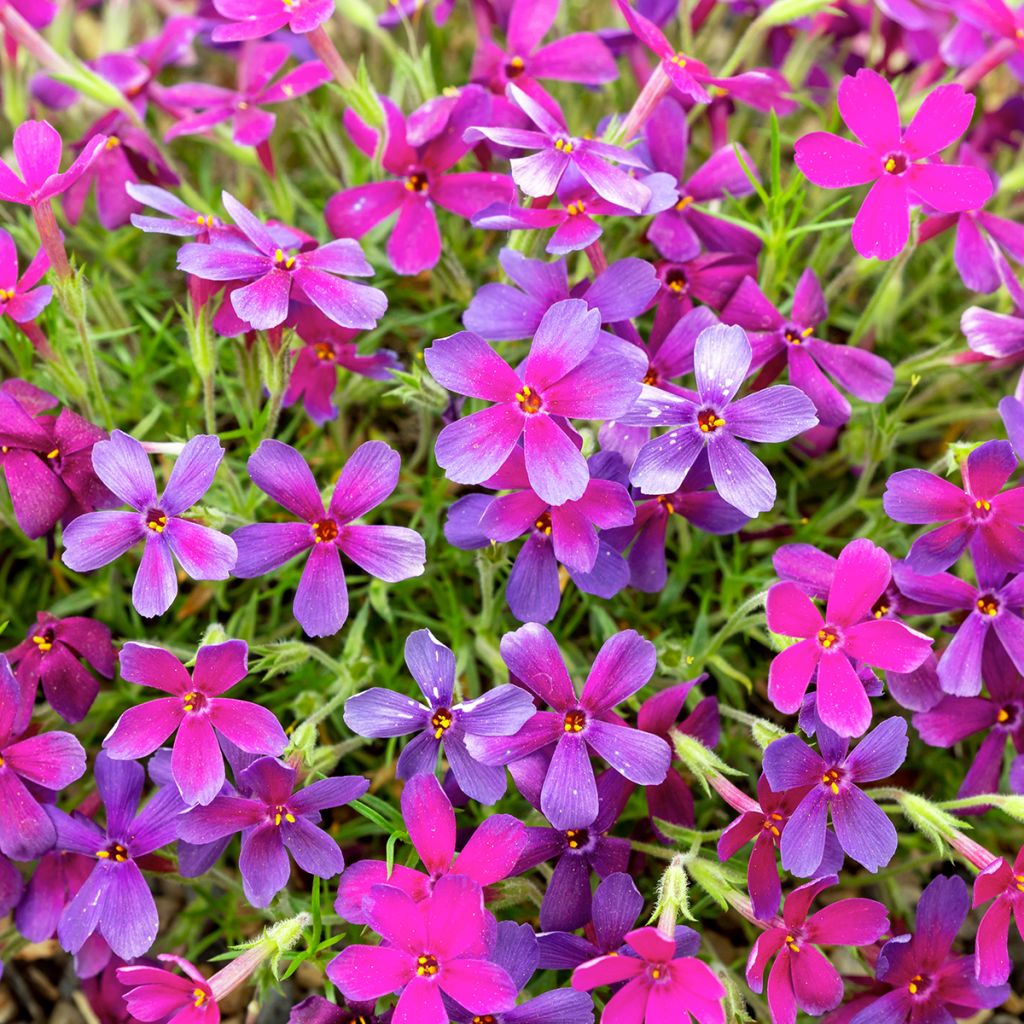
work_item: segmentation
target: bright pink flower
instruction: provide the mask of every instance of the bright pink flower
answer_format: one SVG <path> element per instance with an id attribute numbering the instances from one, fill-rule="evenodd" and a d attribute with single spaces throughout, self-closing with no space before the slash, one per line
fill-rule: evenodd
<path id="1" fill-rule="evenodd" d="M 1024 939 L 1024 847 L 1021 847 L 1011 868 L 1005 859 L 1000 858 L 979 874 L 974 883 L 973 906 L 978 907 L 989 900 L 994 900 L 982 918 L 978 930 L 975 957 L 975 970 L 978 981 L 983 985 L 1000 985 L 1008 980 L 1011 966 L 1008 950 L 1009 923 L 1012 915 L 1018 931 Z"/>
<path id="2" fill-rule="evenodd" d="M 160 960 L 179 966 L 185 977 L 164 969 L 146 965 L 134 965 L 117 968 L 117 979 L 128 988 L 123 998 L 132 1018 L 145 1022 L 165 1022 L 169 1024 L 219 1024 L 221 1012 L 210 984 L 192 963 L 180 957 L 161 953 Z"/>
<path id="3" fill-rule="evenodd" d="M 232 23 L 216 26 L 212 31 L 213 40 L 218 43 L 239 41 L 264 37 L 287 27 L 295 34 L 309 33 L 328 20 L 334 12 L 336 0 L 214 0 L 215 11 Z"/>
<path id="4" fill-rule="evenodd" d="M 45 250 L 39 250 L 19 279 L 17 251 L 13 239 L 7 231 L 0 229 L 0 317 L 7 316 L 17 323 L 26 323 L 38 316 L 49 302 L 52 296 L 52 289 L 48 286 L 35 287 L 49 267 L 49 260 Z"/>
<path id="5" fill-rule="evenodd" d="M 62 141 L 57 131 L 46 121 L 25 121 L 20 124 L 14 134 L 13 149 L 22 177 L 18 177 L 4 161 L 0 159 L 0 200 L 34 207 L 63 192 L 83 174 L 104 148 L 107 140 L 104 135 L 96 135 L 88 142 L 65 173 L 59 172 L 62 149 Z"/>
<path id="6" fill-rule="evenodd" d="M 989 176 L 980 168 L 929 161 L 962 135 L 969 125 L 976 102 L 958 84 L 941 85 L 928 95 L 905 131 L 901 129 L 898 105 L 890 84 L 877 72 L 864 68 L 854 77 L 845 77 L 838 89 L 838 107 L 845 123 L 860 141 L 860 145 L 827 132 L 812 132 L 796 141 L 795 164 L 813 184 L 826 188 L 846 188 L 874 182 L 855 219 L 852 231 L 853 246 L 861 256 L 889 260 L 905 248 L 909 235 L 909 206 L 918 202 L 945 214 L 982 207 L 993 191 Z"/>

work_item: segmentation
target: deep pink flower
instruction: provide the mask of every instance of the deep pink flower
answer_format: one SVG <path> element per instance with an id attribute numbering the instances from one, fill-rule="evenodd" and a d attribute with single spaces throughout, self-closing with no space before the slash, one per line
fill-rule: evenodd
<path id="1" fill-rule="evenodd" d="M 18 177 L 4 161 L 0 159 L 0 199 L 34 207 L 63 192 L 81 177 L 104 148 L 107 140 L 102 134 L 91 138 L 64 174 L 59 171 L 63 143 L 58 132 L 47 121 L 25 121 L 20 124 L 14 134 L 13 149 L 22 177 Z"/>
<path id="2" fill-rule="evenodd" d="M 13 239 L 7 231 L 0 228 L 0 317 L 8 316 L 17 323 L 26 323 L 37 317 L 51 300 L 52 288 L 48 286 L 35 287 L 49 268 L 49 260 L 45 250 L 40 249 L 19 278 L 17 253 Z"/>
<path id="3" fill-rule="evenodd" d="M 287 27 L 295 34 L 307 34 L 331 18 L 335 9 L 335 0 L 213 0 L 216 11 L 231 23 L 214 27 L 212 37 L 215 42 L 235 42 L 264 37 Z"/>
<path id="4" fill-rule="evenodd" d="M 127 989 L 123 998 L 132 1018 L 145 1022 L 165 1022 L 169 1024 L 218 1024 L 221 1018 L 220 1008 L 210 983 L 192 963 L 180 957 L 168 954 L 160 954 L 159 960 L 179 966 L 185 976 L 155 966 L 141 965 L 124 966 L 117 969 L 117 978 Z"/>
<path id="5" fill-rule="evenodd" d="M 989 176 L 980 168 L 929 161 L 964 133 L 974 112 L 975 100 L 956 84 L 941 85 L 928 95 L 905 131 L 901 129 L 898 105 L 890 84 L 875 71 L 863 67 L 855 77 L 845 77 L 838 89 L 838 106 L 844 121 L 861 142 L 856 143 L 826 132 L 812 132 L 796 141 L 795 164 L 813 184 L 826 188 L 845 188 L 874 182 L 854 221 L 852 232 L 853 246 L 861 256 L 889 260 L 905 248 L 909 235 L 909 206 L 919 202 L 945 214 L 982 207 L 993 191 Z"/>
<path id="6" fill-rule="evenodd" d="M 1012 867 L 1003 857 L 995 861 L 979 874 L 975 880 L 973 892 L 973 907 L 976 908 L 989 901 L 993 901 L 984 914 L 978 928 L 975 956 L 975 970 L 978 981 L 983 985 L 1000 985 L 1009 979 L 1011 963 L 1008 951 L 1009 924 L 1012 916 L 1019 934 L 1024 938 L 1024 846 L 1018 853 Z"/>

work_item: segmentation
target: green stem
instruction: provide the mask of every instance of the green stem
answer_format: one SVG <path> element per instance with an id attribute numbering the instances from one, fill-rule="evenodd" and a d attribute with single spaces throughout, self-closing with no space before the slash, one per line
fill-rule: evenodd
<path id="1" fill-rule="evenodd" d="M 766 599 L 767 591 L 762 591 L 743 602 L 730 616 L 716 634 L 703 654 L 698 660 L 702 665 L 719 650 L 723 643 L 736 632 L 739 624 L 750 612 L 762 606 Z"/>

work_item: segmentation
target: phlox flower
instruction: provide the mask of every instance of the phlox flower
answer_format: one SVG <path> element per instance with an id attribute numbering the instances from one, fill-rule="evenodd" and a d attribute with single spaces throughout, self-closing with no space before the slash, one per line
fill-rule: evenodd
<path id="1" fill-rule="evenodd" d="M 222 222 L 215 216 L 192 208 L 170 192 L 158 186 L 128 182 L 124 187 L 129 196 L 141 205 L 149 206 L 168 217 L 156 217 L 133 213 L 130 220 L 134 227 L 148 233 L 156 233 L 182 237 L 199 237 L 201 241 L 208 240 L 211 228 L 224 228 Z"/>
<path id="2" fill-rule="evenodd" d="M 240 528 L 232 535 L 240 553 L 232 573 L 241 578 L 255 578 L 281 566 L 303 552 L 310 551 L 293 603 L 293 613 L 308 636 L 329 636 L 339 631 L 348 617 L 349 603 L 341 552 L 366 572 L 390 583 L 422 575 L 425 558 L 424 540 L 410 528 L 359 524 L 354 522 L 386 500 L 398 483 L 400 460 L 398 453 L 379 440 L 361 444 L 342 469 L 327 510 L 308 465 L 297 450 L 277 440 L 265 440 L 247 462 L 249 474 L 256 486 L 301 521 L 260 523 Z"/>
<path id="3" fill-rule="evenodd" d="M 118 967 L 116 978 L 126 989 L 123 998 L 124 1004 L 133 1018 L 142 1021 L 164 1021 L 168 1024 L 219 1024 L 221 1014 L 216 995 L 209 982 L 192 963 L 180 957 L 169 954 L 159 954 L 161 962 L 177 966 L 184 972 L 184 976 L 160 967 L 144 965 L 133 965 Z"/>
<path id="4" fill-rule="evenodd" d="M 849 543 L 840 554 L 830 585 L 824 615 L 796 583 L 785 581 L 770 587 L 766 604 L 768 628 L 781 636 L 801 638 L 775 656 L 769 668 L 768 697 L 783 714 L 798 712 L 812 676 L 816 671 L 816 707 L 819 720 L 842 736 L 857 736 L 866 731 L 871 720 L 871 705 L 853 661 L 905 674 L 920 666 L 929 654 L 931 639 L 897 621 L 872 615 L 873 607 L 887 587 L 894 569 L 886 552 L 865 538 Z"/>
<path id="5" fill-rule="evenodd" d="M 860 142 L 853 142 L 826 132 L 813 132 L 796 140 L 795 164 L 813 184 L 826 188 L 845 188 L 874 182 L 855 219 L 852 230 L 853 246 L 861 256 L 889 260 L 903 250 L 909 237 L 909 206 L 916 201 L 946 214 L 981 207 L 992 194 L 992 182 L 982 169 L 964 165 L 947 165 L 930 159 L 965 133 L 974 111 L 975 99 L 954 83 L 939 86 L 927 96 L 905 131 L 901 129 L 898 105 L 891 86 L 879 73 L 864 67 L 854 77 L 845 77 L 838 87 L 838 104 L 843 120 Z"/>
<path id="6" fill-rule="evenodd" d="M 348 1000 L 371 1001 L 391 992 L 400 992 L 394 1019 L 422 1024 L 446 1024 L 450 1017 L 442 1000 L 442 993 L 477 1016 L 513 1009 L 518 989 L 505 969 L 486 959 L 485 917 L 481 887 L 466 875 L 450 874 L 438 879 L 430 897 L 417 903 L 406 893 L 391 885 L 374 885 L 364 899 L 364 910 L 370 927 L 386 940 L 381 946 L 349 945 L 327 965 L 327 975 Z"/>
<path id="7" fill-rule="evenodd" d="M 7 316 L 19 324 L 28 323 L 40 314 L 52 298 L 52 288 L 47 285 L 36 287 L 49 267 L 49 257 L 41 248 L 20 277 L 16 247 L 10 234 L 0 227 L 0 317 Z"/>
<path id="8" fill-rule="evenodd" d="M 172 733 L 176 733 L 171 762 L 172 777 L 185 804 L 208 804 L 220 791 L 225 781 L 223 757 L 217 738 L 222 735 L 248 753 L 279 755 L 287 745 L 287 737 L 273 713 L 255 703 L 224 697 L 224 693 L 243 679 L 247 672 L 247 644 L 239 639 L 201 646 L 197 652 L 192 676 L 177 658 L 164 648 L 133 642 L 123 645 L 119 659 L 121 675 L 126 681 L 163 690 L 172 695 L 125 710 L 102 743 L 109 756 L 116 759 L 138 759 L 156 751 Z"/>
<path id="9" fill-rule="evenodd" d="M 853 751 L 848 753 L 848 740 L 840 738 L 825 726 L 817 732 L 820 753 L 813 752 L 802 739 L 792 733 L 770 743 L 764 754 L 764 774 L 771 789 L 778 794 L 798 787 L 807 791 L 791 814 L 779 845 L 784 869 L 806 878 L 818 868 L 825 852 L 827 815 L 830 811 L 836 836 L 845 853 L 873 873 L 888 864 L 897 848 L 897 832 L 886 814 L 859 788 L 859 784 L 889 778 L 904 762 L 908 743 L 906 721 L 894 716 L 883 721 L 865 737 Z"/>
<path id="10" fill-rule="evenodd" d="M 502 767 L 480 763 L 467 748 L 467 738 L 477 735 L 495 737 L 514 735 L 533 715 L 536 710 L 529 692 L 511 684 L 498 685 L 473 699 L 456 703 L 454 697 L 456 666 L 454 652 L 438 641 L 428 629 L 411 632 L 405 643 L 405 661 L 427 704 L 380 687 L 371 687 L 347 699 L 344 711 L 345 723 L 357 734 L 376 738 L 399 736 L 417 732 L 416 738 L 406 746 L 399 757 L 396 772 L 403 780 L 435 772 L 438 754 L 443 749 L 459 788 L 468 796 L 485 804 L 494 804 L 505 793 L 505 773 Z"/>
<path id="11" fill-rule="evenodd" d="M 332 777 L 320 780 L 296 791 L 297 771 L 272 757 L 262 757 L 240 773 L 239 781 L 252 796 L 219 795 L 206 805 L 199 805 L 180 817 L 176 824 L 178 838 L 193 844 L 205 844 L 242 831 L 239 867 L 247 900 L 255 907 L 266 907 L 277 893 L 287 885 L 290 872 L 289 852 L 304 871 L 321 878 L 331 878 L 344 870 L 344 858 L 336 841 L 318 825 L 321 810 L 341 806 L 363 795 L 370 784 L 361 776 Z"/>
<path id="12" fill-rule="evenodd" d="M 660 737 L 624 726 L 612 709 L 647 684 L 656 667 L 655 646 L 630 629 L 616 634 L 604 643 L 589 673 L 581 695 L 577 695 L 553 635 L 542 625 L 528 624 L 502 637 L 500 651 L 512 675 L 555 710 L 537 712 L 515 737 L 470 737 L 469 752 L 485 763 L 504 764 L 520 759 L 552 743 L 556 744 L 540 795 L 541 810 L 556 829 L 589 827 L 599 814 L 598 790 L 588 750 L 593 750 L 628 780 L 639 785 L 656 785 L 664 781 L 672 758 L 668 744 Z"/>
<path id="13" fill-rule="evenodd" d="M 105 485 L 134 511 L 92 511 L 75 519 L 63 532 L 64 550 L 61 561 L 76 572 L 87 572 L 112 562 L 141 541 L 145 541 L 142 559 L 133 585 L 132 602 L 139 614 L 149 618 L 166 612 L 177 594 L 178 586 L 172 555 L 191 579 L 227 579 L 238 557 L 234 540 L 224 534 L 182 517 L 208 491 L 224 453 L 216 435 L 198 435 L 186 443 L 178 456 L 163 493 L 158 497 L 152 468 L 142 443 L 116 429 L 108 440 L 96 442 L 91 453 L 94 470 Z"/>
<path id="14" fill-rule="evenodd" d="M 23 121 L 14 132 L 13 150 L 22 177 L 18 176 L 4 161 L 0 159 L 0 200 L 17 203 L 35 208 L 64 192 L 83 175 L 105 147 L 106 139 L 103 135 L 93 136 L 64 173 L 59 172 L 62 150 L 62 141 L 58 132 L 46 121 Z"/>
<path id="15" fill-rule="evenodd" d="M 887 908 L 873 900 L 858 898 L 842 899 L 811 914 L 810 905 L 820 892 L 838 883 L 838 878 L 831 874 L 794 889 L 785 900 L 782 921 L 776 920 L 757 939 L 749 954 L 746 972 L 747 982 L 756 993 L 762 992 L 769 959 L 776 957 L 768 976 L 767 996 L 773 1024 L 795 1024 L 798 1009 L 818 1018 L 838 1006 L 844 995 L 844 982 L 838 971 L 816 946 L 823 945 L 866 946 L 876 942 L 889 928 Z"/>
<path id="16" fill-rule="evenodd" d="M 214 25 L 212 36 L 214 42 L 225 43 L 261 38 L 286 28 L 297 34 L 309 33 L 330 19 L 335 9 L 335 0 L 214 0 L 214 6 L 218 14 L 228 20 L 227 24 Z"/>
<path id="17" fill-rule="evenodd" d="M 1011 865 L 1003 858 L 996 859 L 975 878 L 972 904 L 975 909 L 992 900 L 982 917 L 977 932 L 975 955 L 975 975 L 980 984 L 986 986 L 1000 986 L 1008 980 L 1011 968 L 1008 946 L 1010 921 L 1013 917 L 1018 932 L 1024 937 L 1024 846 Z"/>

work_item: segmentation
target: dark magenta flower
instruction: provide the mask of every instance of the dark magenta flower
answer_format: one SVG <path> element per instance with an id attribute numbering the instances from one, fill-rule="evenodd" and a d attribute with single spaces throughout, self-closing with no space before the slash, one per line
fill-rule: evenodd
<path id="1" fill-rule="evenodd" d="M 511 204 L 514 196 L 512 181 L 507 174 L 488 172 L 455 172 L 451 170 L 471 147 L 461 136 L 486 108 L 477 86 L 464 90 L 450 111 L 443 131 L 422 143 L 399 109 L 386 97 L 379 98 L 387 117 L 386 139 L 381 163 L 392 179 L 367 183 L 334 194 L 323 211 L 328 227 L 337 238 L 359 238 L 397 211 L 398 216 L 387 244 L 388 259 L 399 274 L 412 275 L 434 267 L 440 257 L 442 245 L 434 204 L 468 219 L 492 203 Z M 358 147 L 371 158 L 376 154 L 380 134 L 364 124 L 351 109 L 345 111 L 344 124 Z"/>
<path id="2" fill-rule="evenodd" d="M 66 721 L 74 723 L 83 720 L 99 692 L 99 682 L 86 666 L 106 679 L 114 677 L 115 655 L 110 628 L 97 620 L 76 616 L 58 618 L 46 612 L 37 612 L 37 623 L 30 630 L 25 640 L 6 653 L 25 695 L 27 713 L 31 712 L 40 682 L 47 703 Z"/>
<path id="3" fill-rule="evenodd" d="M 852 753 L 847 751 L 849 743 L 824 726 L 817 733 L 820 754 L 815 752 L 797 735 L 788 735 L 770 743 L 764 754 L 764 774 L 771 789 L 778 794 L 798 787 L 807 791 L 792 812 L 780 842 L 783 868 L 805 878 L 818 868 L 825 853 L 827 817 L 830 811 L 837 839 L 847 855 L 873 873 L 888 864 L 897 848 L 897 832 L 887 816 L 858 785 L 890 777 L 902 764 L 907 754 L 907 728 L 905 720 L 894 717 L 884 720 L 863 739 Z"/>
<path id="4" fill-rule="evenodd" d="M 411 632 L 405 643 L 405 661 L 427 704 L 380 687 L 371 687 L 347 699 L 344 711 L 345 722 L 356 734 L 376 738 L 418 734 L 399 755 L 396 771 L 399 778 L 410 779 L 421 774 L 434 774 L 439 751 L 443 750 L 458 785 L 466 795 L 487 805 L 495 804 L 505 792 L 506 784 L 504 768 L 479 762 L 466 747 L 471 736 L 513 736 L 536 712 L 530 693 L 512 684 L 498 685 L 470 701 L 454 702 L 456 666 L 454 654 L 427 629 Z"/>
<path id="5" fill-rule="evenodd" d="M 158 790 L 141 811 L 137 810 L 145 779 L 144 768 L 133 762 L 114 761 L 100 751 L 93 766 L 98 792 L 106 810 L 106 826 L 102 828 L 82 814 L 70 815 L 54 807 L 47 810 L 56 828 L 56 848 L 93 859 L 94 863 L 91 873 L 61 913 L 57 931 L 62 948 L 77 955 L 95 933 L 101 935 L 114 953 L 125 960 L 143 955 L 155 941 L 159 923 L 155 902 L 140 869 L 139 861 L 175 839 L 178 815 L 184 808 L 177 791 L 170 787 Z"/>
<path id="6" fill-rule="evenodd" d="M 873 615 L 874 606 L 888 585 L 893 571 L 888 553 L 864 538 L 848 543 L 840 554 L 829 588 L 824 616 L 800 585 L 786 581 L 774 585 L 768 592 L 766 611 L 769 629 L 784 637 L 801 638 L 774 657 L 769 670 L 768 693 L 773 704 L 786 715 L 798 712 L 812 676 L 816 672 L 816 702 L 818 718 L 828 727 L 843 736 L 863 735 L 871 722 L 871 707 L 864 685 L 852 661 L 906 674 L 921 665 L 928 656 L 933 640 L 901 623 Z"/>
<path id="7" fill-rule="evenodd" d="M 178 456 L 163 493 L 158 497 L 152 468 L 142 443 L 116 429 L 109 439 L 94 444 L 91 459 L 97 475 L 115 496 L 131 506 L 133 511 L 105 511 L 85 513 L 64 529 L 62 562 L 76 572 L 88 572 L 112 562 L 142 540 L 144 551 L 132 590 L 132 603 L 141 616 L 151 617 L 165 613 L 177 594 L 178 584 L 172 556 L 191 579 L 227 579 L 237 557 L 235 543 L 229 536 L 181 516 L 209 490 L 224 453 L 216 435 L 199 435 L 189 440 Z"/>
<path id="8" fill-rule="evenodd" d="M 335 0 L 212 0 L 217 13 L 230 22 L 214 26 L 212 36 L 215 42 L 222 43 L 261 38 L 286 28 L 297 34 L 309 33 L 331 18 L 335 9 Z"/>
<path id="9" fill-rule="evenodd" d="M 121 966 L 117 970 L 117 979 L 125 988 L 123 1001 L 132 1018 L 142 1021 L 165 1021 L 169 1024 L 219 1024 L 221 1014 L 217 999 L 210 983 L 192 963 L 180 957 L 168 954 L 160 954 L 160 961 L 180 966 L 184 976 L 159 967 L 144 965 Z"/>
<path id="10" fill-rule="evenodd" d="M 125 710 L 102 743 L 109 756 L 118 760 L 143 758 L 164 744 L 172 733 L 176 733 L 171 762 L 172 777 L 185 804 L 207 804 L 218 795 L 225 782 L 223 756 L 218 741 L 222 735 L 246 753 L 278 756 L 287 746 L 288 739 L 273 713 L 258 704 L 221 696 L 247 675 L 247 643 L 237 639 L 220 643 L 204 645 L 198 650 L 192 675 L 174 655 L 162 648 L 134 642 L 125 643 L 119 657 L 121 675 L 126 681 L 163 690 L 172 695 Z"/>
<path id="11" fill-rule="evenodd" d="M 5 656 L 0 654 L 0 855 L 19 861 L 33 860 L 47 851 L 55 843 L 56 831 L 40 800 L 39 786 L 42 790 L 59 791 L 81 777 L 85 770 L 85 753 L 79 741 L 69 733 L 59 731 L 26 735 L 32 708 L 25 708 L 25 698 Z"/>
<path id="12" fill-rule="evenodd" d="M 459 483 L 480 484 L 498 472 L 523 437 L 525 468 L 532 490 L 551 506 L 582 498 L 590 478 L 586 460 L 561 424 L 564 419 L 617 419 L 626 412 L 639 392 L 642 356 L 635 347 L 600 333 L 601 314 L 577 298 L 554 303 L 542 317 L 520 375 L 478 335 L 466 331 L 436 340 L 425 352 L 426 365 L 437 382 L 450 391 L 496 403 L 446 426 L 436 440 L 435 457 L 450 479 Z"/>
<path id="13" fill-rule="evenodd" d="M 40 249 L 20 278 L 17 253 L 13 239 L 7 231 L 0 227 L 0 317 L 7 316 L 19 324 L 27 323 L 39 315 L 52 298 L 52 287 L 45 285 L 36 287 L 49 267 L 49 260 L 45 250 Z"/>
<path id="14" fill-rule="evenodd" d="M 969 546 L 979 570 L 991 575 L 1024 570 L 1024 536 L 1019 528 L 1024 522 L 1024 486 L 1002 491 L 1019 464 L 1009 441 L 991 440 L 975 448 L 961 465 L 964 485 L 962 489 L 947 480 L 921 469 L 904 470 L 889 476 L 883 501 L 886 513 L 897 522 L 917 524 L 946 523 L 915 539 L 907 556 L 906 564 L 915 572 L 927 575 L 948 569 Z"/>
<path id="15" fill-rule="evenodd" d="M 386 500 L 398 483 L 400 460 L 397 452 L 378 440 L 359 445 L 340 473 L 327 510 L 308 465 L 296 449 L 276 440 L 265 440 L 247 462 L 249 474 L 257 487 L 302 521 L 259 523 L 237 529 L 233 536 L 240 552 L 233 573 L 241 579 L 263 576 L 306 551 L 310 551 L 293 603 L 293 613 L 308 636 L 329 636 L 341 630 L 349 611 L 347 587 L 341 557 L 342 552 L 368 574 L 391 583 L 422 575 L 426 549 L 421 536 L 409 528 L 358 524 L 354 522 Z"/>
<path id="16" fill-rule="evenodd" d="M 768 979 L 767 996 L 773 1024 L 795 1024 L 798 1009 L 817 1017 L 835 1008 L 843 1000 L 844 984 L 839 972 L 816 946 L 823 945 L 866 946 L 876 942 L 889 928 L 887 908 L 873 900 L 858 898 L 842 899 L 809 915 L 810 905 L 820 892 L 838 883 L 838 877 L 831 875 L 812 881 L 794 890 L 785 900 L 782 920 L 774 922 L 757 939 L 749 954 L 746 972 L 747 982 L 756 993 L 762 992 L 768 962 L 775 957 Z"/>
<path id="17" fill-rule="evenodd" d="M 180 817 L 176 825 L 178 838 L 192 844 L 206 844 L 242 831 L 239 866 L 247 899 L 256 907 L 267 907 L 275 895 L 287 885 L 290 872 L 289 852 L 300 868 L 321 878 L 330 878 L 344 870 L 344 858 L 336 841 L 317 825 L 322 810 L 344 805 L 366 793 L 370 782 L 361 776 L 334 777 L 322 779 L 296 791 L 297 771 L 272 757 L 262 757 L 240 773 L 239 783 L 251 796 L 221 795 L 205 806 L 197 806 Z"/>
<path id="18" fill-rule="evenodd" d="M 602 1018 L 603 1024 L 658 1024 L 676 1019 L 694 1017 L 702 1024 L 725 1024 L 724 998 L 727 991 L 710 967 L 691 955 L 678 956 L 677 943 L 652 926 L 631 930 L 625 937 L 628 948 L 626 955 L 608 954 L 582 964 L 573 971 L 572 981 L 573 989 L 585 991 L 622 982 L 626 982 L 607 1002 Z"/>
<path id="19" fill-rule="evenodd" d="M 427 1024 L 446 1024 L 450 1017 L 442 1000 L 442 993 L 478 1016 L 513 1009 L 518 989 L 506 970 L 487 959 L 486 921 L 481 887 L 466 875 L 448 874 L 438 880 L 429 898 L 417 903 L 404 891 L 389 885 L 374 885 L 364 899 L 364 910 L 370 927 L 386 940 L 381 946 L 350 945 L 328 964 L 327 975 L 348 1000 L 371 1001 L 391 992 L 400 991 L 394 1019 Z"/>
<path id="20" fill-rule="evenodd" d="M 671 426 L 669 432 L 644 444 L 631 470 L 630 481 L 647 494 L 668 494 L 678 490 L 691 467 L 706 449 L 714 484 L 721 497 L 750 518 L 773 507 L 776 493 L 775 483 L 766 467 L 740 442 L 740 438 L 762 442 L 787 440 L 817 424 L 812 401 L 795 387 L 775 386 L 734 401 L 748 373 L 752 351 L 743 329 L 716 325 L 704 329 L 697 339 L 693 357 L 698 394 L 686 398 L 646 384 L 634 406 L 618 420 L 628 426 Z"/>
<path id="21" fill-rule="evenodd" d="M 975 909 L 992 899 L 991 904 L 985 912 L 978 927 L 975 954 L 975 976 L 982 986 L 996 986 L 1004 984 L 1009 977 L 1011 965 L 1008 949 L 1010 919 L 1014 919 L 1018 931 L 1024 938 L 1024 847 L 1021 847 L 1012 866 L 1003 858 L 996 859 L 975 878 L 972 904 Z"/>
<path id="22" fill-rule="evenodd" d="M 923 891 L 917 904 L 914 935 L 899 935 L 886 942 L 879 953 L 875 974 L 890 990 L 859 1011 L 849 1024 L 874 1024 L 878 1021 L 894 1024 L 915 1024 L 919 1021 L 945 1021 L 975 1016 L 978 1010 L 1000 1007 L 1011 992 L 1007 985 L 984 985 L 974 978 L 974 957 L 953 955 L 951 948 L 968 912 L 969 899 L 966 884 L 957 876 L 937 876 Z"/>
<path id="23" fill-rule="evenodd" d="M 564 830 L 590 826 L 599 814 L 598 789 L 587 749 L 592 749 L 626 779 L 639 785 L 657 785 L 665 780 L 672 754 L 667 743 L 658 736 L 625 726 L 612 709 L 647 684 L 656 667 L 655 646 L 630 629 L 616 634 L 603 645 L 589 673 L 581 697 L 577 695 L 553 635 L 542 625 L 528 624 L 502 637 L 500 650 L 512 676 L 555 710 L 537 712 L 514 737 L 470 737 L 469 751 L 485 763 L 504 764 L 523 758 L 553 742 L 557 744 L 546 772 L 540 798 L 541 810 L 555 828 Z"/>
<path id="24" fill-rule="evenodd" d="M 66 171 L 59 173 L 63 142 L 56 130 L 47 121 L 23 121 L 14 132 L 13 150 L 22 178 L 18 176 L 4 161 L 0 159 L 0 200 L 36 207 L 66 190 L 83 175 L 104 148 L 106 140 L 101 134 L 91 138 Z"/>
<path id="25" fill-rule="evenodd" d="M 960 137 L 970 124 L 976 101 L 956 83 L 939 86 L 927 96 L 905 131 L 901 129 L 898 104 L 890 84 L 879 73 L 864 67 L 854 77 L 844 77 L 838 88 L 838 106 L 844 121 L 860 142 L 852 142 L 827 132 L 811 132 L 795 142 L 795 163 L 813 184 L 826 188 L 845 188 L 874 182 L 854 221 L 852 233 L 853 246 L 861 256 L 889 260 L 903 250 L 909 237 L 909 206 L 916 201 L 946 214 L 981 207 L 992 194 L 992 181 L 982 169 L 964 165 L 948 165 L 929 160 Z"/>
<path id="26" fill-rule="evenodd" d="M 282 247 L 272 231 L 229 193 L 223 191 L 221 200 L 237 225 L 240 236 L 224 232 L 211 233 L 208 244 L 187 243 L 178 251 L 178 268 L 203 280 L 239 283 L 229 294 L 233 312 L 253 330 L 266 330 L 281 325 L 288 316 L 290 300 L 311 304 L 341 327 L 366 329 L 374 327 L 387 308 L 387 297 L 378 289 L 346 280 L 341 276 L 372 277 L 373 271 L 355 240 L 343 238 L 319 247 L 293 252 Z"/>
<path id="27" fill-rule="evenodd" d="M 764 368 L 763 379 L 772 379 L 787 365 L 790 383 L 802 390 L 813 401 L 819 422 L 826 426 L 841 426 L 850 419 L 851 405 L 829 378 L 864 402 L 881 403 L 892 388 L 895 373 L 886 359 L 856 346 L 832 344 L 814 336 L 816 327 L 827 317 L 827 305 L 817 277 L 812 269 L 805 268 L 794 290 L 790 317 L 786 317 L 769 302 L 751 276 L 744 279 L 722 311 L 722 322 L 738 324 L 746 330 L 753 350 L 753 368 Z"/>

